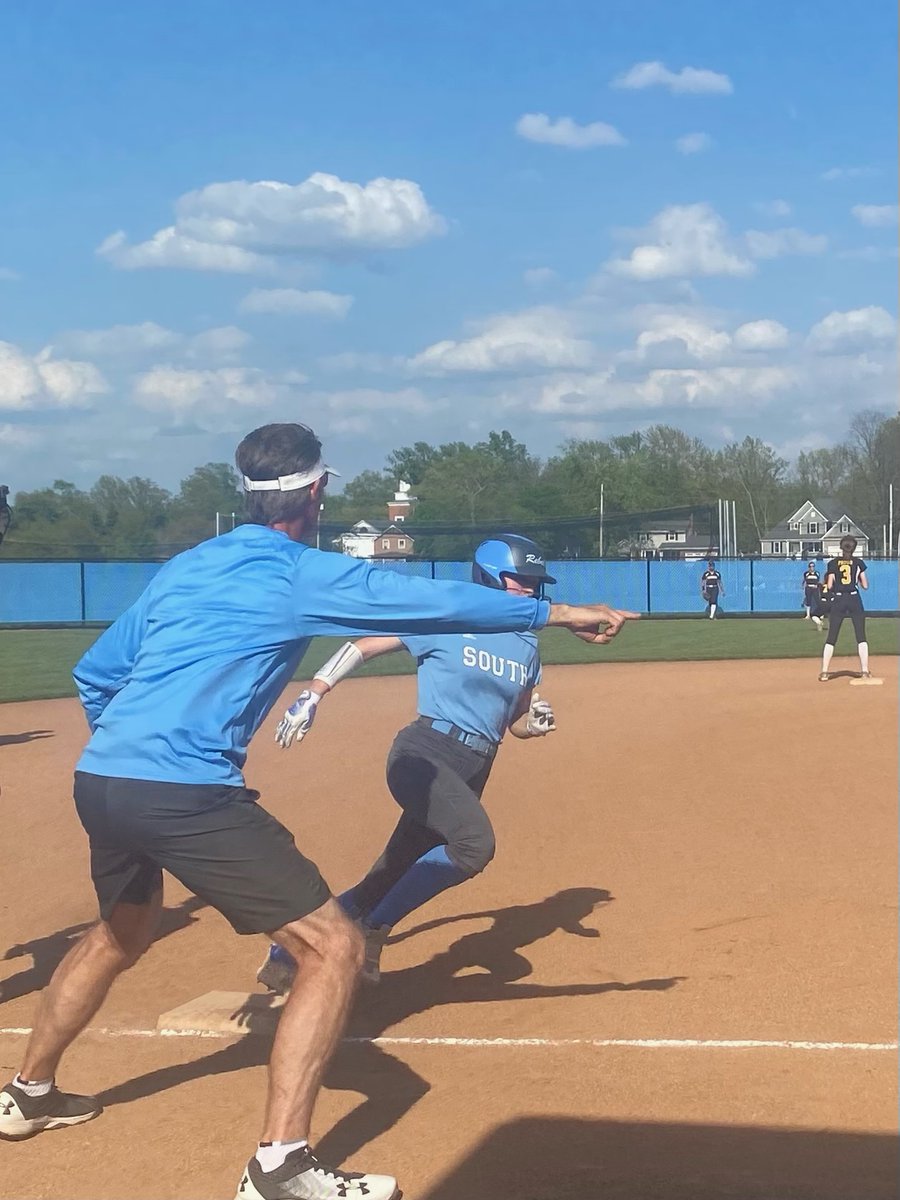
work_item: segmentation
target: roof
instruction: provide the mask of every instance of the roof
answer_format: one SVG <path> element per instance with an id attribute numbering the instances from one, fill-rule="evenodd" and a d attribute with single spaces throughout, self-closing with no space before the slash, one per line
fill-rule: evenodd
<path id="1" fill-rule="evenodd" d="M 846 519 L 858 534 L 868 539 L 868 536 L 859 524 L 850 515 L 842 505 L 833 499 L 827 500 L 815 500 L 805 501 L 804 505 L 808 503 L 813 504 L 827 518 L 827 528 L 816 534 L 811 534 L 790 528 L 789 519 L 801 510 L 803 506 L 763 533 L 761 540 L 819 540 L 843 519 Z M 825 505 L 829 505 L 829 511 L 826 511 Z"/>

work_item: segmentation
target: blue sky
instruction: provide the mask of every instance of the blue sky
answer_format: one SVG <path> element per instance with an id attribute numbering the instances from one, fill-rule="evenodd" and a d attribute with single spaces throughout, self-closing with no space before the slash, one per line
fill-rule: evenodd
<path id="1" fill-rule="evenodd" d="M 197 464 L 229 459 L 242 433 L 268 420 L 299 419 L 314 425 L 345 475 L 381 465 L 387 450 L 414 440 L 475 439 L 504 426 L 545 456 L 570 436 L 603 437 L 663 420 L 717 443 L 755 433 L 789 455 L 839 439 L 853 410 L 895 407 L 894 320 L 897 233 L 894 6 L 880 0 L 854 7 L 835 0 L 515 3 L 493 0 L 442 5 L 284 2 L 31 3 L 10 0 L 0 10 L 0 155 L 0 475 L 16 492 L 65 478 L 87 487 L 100 473 L 149 476 L 172 488 Z"/>

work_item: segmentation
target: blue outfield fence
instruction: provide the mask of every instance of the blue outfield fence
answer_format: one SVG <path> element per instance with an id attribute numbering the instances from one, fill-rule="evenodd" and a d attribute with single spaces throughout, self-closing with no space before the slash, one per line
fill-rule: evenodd
<path id="1" fill-rule="evenodd" d="M 43 625 L 111 622 L 135 601 L 163 564 L 143 561 L 67 562 L 0 561 L 0 625 Z M 672 615 L 699 613 L 704 607 L 699 581 L 706 562 L 671 560 L 610 561 L 604 560 L 568 560 L 548 563 L 548 570 L 558 581 L 549 594 L 558 601 L 577 604 L 601 601 L 645 614 Z M 716 560 L 726 590 L 721 604 L 725 613 L 797 613 L 801 606 L 804 562 L 789 560 Z M 900 587 L 900 563 L 894 559 L 868 562 L 869 589 L 863 600 L 868 611 L 897 612 Z M 407 562 L 375 561 L 377 568 L 416 577 L 461 581 L 471 580 L 470 562 L 415 561 Z"/>

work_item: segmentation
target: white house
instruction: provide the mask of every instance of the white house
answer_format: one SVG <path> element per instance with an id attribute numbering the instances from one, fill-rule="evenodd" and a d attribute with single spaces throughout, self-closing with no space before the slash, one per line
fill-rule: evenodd
<path id="1" fill-rule="evenodd" d="M 401 480 L 398 490 L 387 504 L 388 524 L 377 526 L 364 520 L 359 521 L 332 542 L 341 553 L 361 559 L 388 559 L 403 560 L 413 557 L 415 540 L 403 527 L 403 522 L 413 512 L 417 497 L 410 495 L 410 485 Z"/>
<path id="2" fill-rule="evenodd" d="M 352 557 L 369 559 L 374 556 L 375 541 L 380 531 L 377 527 L 364 520 L 360 520 L 352 526 L 350 530 L 340 535 L 334 542 L 341 552 Z"/>
<path id="3" fill-rule="evenodd" d="M 684 559 L 689 560 L 705 558 L 718 551 L 717 545 L 711 540 L 713 535 L 695 532 L 694 519 L 664 518 L 660 523 L 644 523 L 629 542 L 622 545 L 622 549 L 628 550 L 632 557 L 667 559 Z"/>
<path id="4" fill-rule="evenodd" d="M 869 552 L 869 537 L 844 509 L 840 503 L 832 498 L 822 498 L 815 501 L 808 500 L 795 512 L 765 532 L 760 541 L 760 552 L 763 557 L 802 558 L 820 556 L 831 558 L 840 554 L 840 539 L 848 535 L 857 539 L 857 556 L 866 556 Z"/>

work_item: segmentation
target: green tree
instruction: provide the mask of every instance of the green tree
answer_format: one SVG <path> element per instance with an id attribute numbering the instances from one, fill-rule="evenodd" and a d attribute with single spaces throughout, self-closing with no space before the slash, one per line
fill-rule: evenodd
<path id="1" fill-rule="evenodd" d="M 759 552 L 760 542 L 766 529 L 783 516 L 784 494 L 783 481 L 789 464 L 761 439 L 747 436 L 741 443 L 728 444 L 716 457 L 719 479 L 719 495 L 734 497 L 739 511 L 747 516 L 738 522 L 738 544 L 742 551 Z"/>

